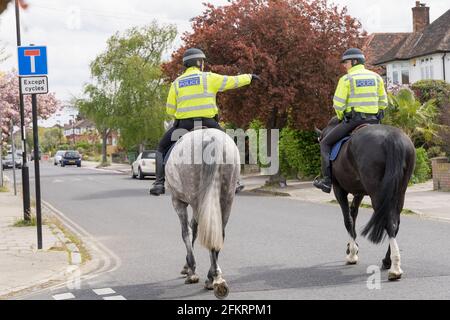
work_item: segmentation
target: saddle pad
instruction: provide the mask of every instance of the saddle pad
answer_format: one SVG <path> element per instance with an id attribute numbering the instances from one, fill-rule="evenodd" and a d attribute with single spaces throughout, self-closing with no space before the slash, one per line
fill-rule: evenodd
<path id="1" fill-rule="evenodd" d="M 330 160 L 332 161 L 336 160 L 337 156 L 338 156 L 342 146 L 346 141 L 350 139 L 350 136 L 346 136 L 337 142 L 332 148 L 330 155 Z"/>

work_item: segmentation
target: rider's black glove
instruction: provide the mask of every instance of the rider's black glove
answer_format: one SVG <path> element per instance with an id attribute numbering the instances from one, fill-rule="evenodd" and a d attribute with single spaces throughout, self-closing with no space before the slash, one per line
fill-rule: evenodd
<path id="1" fill-rule="evenodd" d="M 252 82 L 256 80 L 259 81 L 261 81 L 261 79 L 258 75 L 254 74 L 251 75 L 252 79 L 251 78 Z"/>
<path id="2" fill-rule="evenodd" d="M 385 114 L 384 110 L 379 110 L 378 115 L 377 113 L 377 118 L 381 121 L 385 116 Z"/>

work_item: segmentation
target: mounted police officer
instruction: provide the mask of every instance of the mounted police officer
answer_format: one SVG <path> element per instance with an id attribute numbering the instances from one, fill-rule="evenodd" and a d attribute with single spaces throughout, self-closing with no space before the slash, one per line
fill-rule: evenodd
<path id="1" fill-rule="evenodd" d="M 254 80 L 260 80 L 259 76 L 250 74 L 244 74 L 236 76 L 226 76 L 208 72 L 203 72 L 206 55 L 199 49 L 195 48 L 191 48 L 186 50 L 183 56 L 183 64 L 186 68 L 183 74 L 176 79 L 171 85 L 167 99 L 166 110 L 167 114 L 175 117 L 175 121 L 173 127 L 166 132 L 160 142 L 156 155 L 156 179 L 150 191 L 151 195 L 159 195 L 165 193 L 165 178 L 163 161 L 166 154 L 170 148 L 176 141 L 179 135 L 173 133 L 178 129 L 192 130 L 195 126 L 199 125 L 210 128 L 214 128 L 222 130 L 218 122 L 218 109 L 216 103 L 216 94 L 218 93 L 248 85 Z M 242 190 L 243 186 L 238 184 L 236 192 Z"/>
<path id="2" fill-rule="evenodd" d="M 313 184 L 316 187 L 327 193 L 331 191 L 332 180 L 330 158 L 330 152 L 333 145 L 341 139 L 348 135 L 356 128 L 361 125 L 366 123 L 375 124 L 380 122 L 384 114 L 384 110 L 387 106 L 387 96 L 385 90 L 383 79 L 376 73 L 365 68 L 365 57 L 362 51 L 355 48 L 351 48 L 346 51 L 342 57 L 341 61 L 347 70 L 347 74 L 340 78 L 333 100 L 333 106 L 340 122 L 337 126 L 332 129 L 326 136 L 322 138 L 320 144 L 322 160 L 322 179 L 316 178 Z"/>

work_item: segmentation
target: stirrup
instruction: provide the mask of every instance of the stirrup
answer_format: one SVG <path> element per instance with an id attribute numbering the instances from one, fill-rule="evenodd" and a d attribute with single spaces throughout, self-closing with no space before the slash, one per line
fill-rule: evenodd
<path id="1" fill-rule="evenodd" d="M 322 190 L 322 191 L 326 193 L 330 193 L 331 191 L 331 182 L 330 180 L 330 184 L 326 184 L 326 179 L 320 179 L 318 175 L 313 182 L 313 185 L 317 188 Z"/>

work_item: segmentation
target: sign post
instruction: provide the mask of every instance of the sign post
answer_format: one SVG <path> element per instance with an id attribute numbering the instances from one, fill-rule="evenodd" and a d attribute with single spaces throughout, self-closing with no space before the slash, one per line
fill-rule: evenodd
<path id="1" fill-rule="evenodd" d="M 18 47 L 19 72 L 21 88 L 21 95 L 27 94 L 31 94 L 32 104 L 33 141 L 34 149 L 35 186 L 36 200 L 36 221 L 37 227 L 38 249 L 42 249 L 42 223 L 41 200 L 40 171 L 39 161 L 40 159 L 40 153 L 38 131 L 37 106 L 37 94 L 44 94 L 48 92 L 47 69 L 47 51 L 45 46 L 30 46 L 26 47 Z"/>

